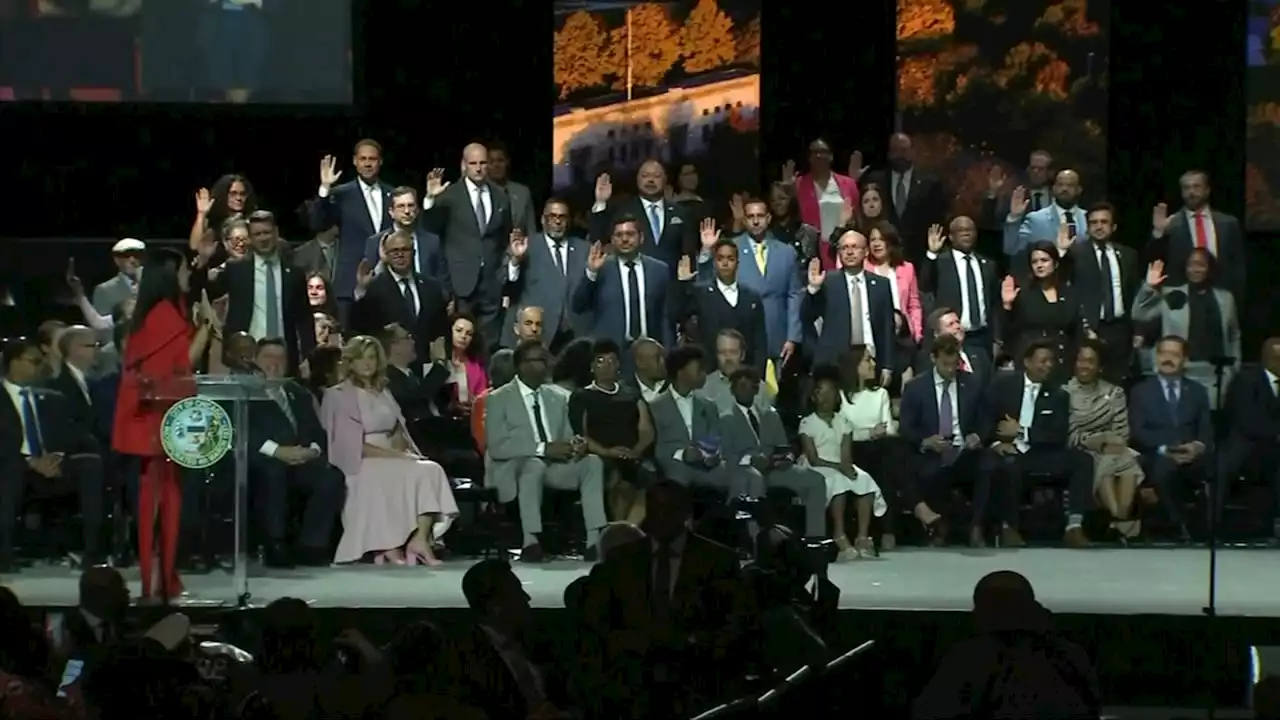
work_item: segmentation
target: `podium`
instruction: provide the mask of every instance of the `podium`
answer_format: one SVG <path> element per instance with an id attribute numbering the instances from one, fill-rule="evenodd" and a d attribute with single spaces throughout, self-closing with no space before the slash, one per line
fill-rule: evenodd
<path id="1" fill-rule="evenodd" d="M 233 523 L 234 540 L 231 593 L 227 600 L 216 603 L 247 607 L 250 596 L 248 585 L 248 516 L 249 420 L 252 404 L 258 401 L 273 401 L 273 391 L 285 384 L 285 380 L 270 380 L 254 374 L 200 375 L 169 378 L 146 383 L 145 396 L 169 406 L 160 425 L 160 450 L 182 469 L 201 470 L 211 468 L 228 456 L 232 457 L 234 494 Z"/>

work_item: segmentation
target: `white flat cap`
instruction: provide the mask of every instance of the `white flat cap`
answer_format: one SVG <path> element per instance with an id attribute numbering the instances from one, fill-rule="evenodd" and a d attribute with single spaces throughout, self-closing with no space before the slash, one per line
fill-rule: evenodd
<path id="1" fill-rule="evenodd" d="M 146 247 L 144 242 L 135 238 L 124 238 L 115 243 L 112 248 L 112 253 L 117 254 L 123 254 L 141 252 L 145 251 Z"/>

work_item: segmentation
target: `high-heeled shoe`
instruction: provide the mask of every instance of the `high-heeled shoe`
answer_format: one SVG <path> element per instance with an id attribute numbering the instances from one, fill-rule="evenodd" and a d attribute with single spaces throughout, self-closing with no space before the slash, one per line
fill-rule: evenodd
<path id="1" fill-rule="evenodd" d="M 406 560 L 399 549 L 387 551 L 376 556 L 374 560 L 375 565 L 406 565 Z"/>
<path id="2" fill-rule="evenodd" d="M 407 565 L 421 565 L 429 567 L 438 567 L 444 564 L 442 561 L 435 557 L 430 548 L 414 541 L 410 541 L 405 548 L 405 560 Z"/>

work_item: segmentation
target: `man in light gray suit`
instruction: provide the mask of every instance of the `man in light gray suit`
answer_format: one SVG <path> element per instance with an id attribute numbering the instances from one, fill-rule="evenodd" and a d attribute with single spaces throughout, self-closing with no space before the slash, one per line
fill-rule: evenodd
<path id="1" fill-rule="evenodd" d="M 746 471 L 759 474 L 765 486 L 783 488 L 796 494 L 805 508 L 805 536 L 826 537 L 826 521 L 825 512 L 827 504 L 826 482 L 823 476 L 815 471 L 795 466 L 793 452 L 780 418 L 773 409 L 760 409 L 755 402 L 759 392 L 760 380 L 759 370 L 749 367 L 736 369 L 730 376 L 731 391 L 735 401 L 733 407 L 721 417 L 724 454 L 728 462 L 735 462 Z"/>
<path id="2" fill-rule="evenodd" d="M 564 490 L 579 490 L 586 531 L 586 560 L 595 561 L 600 531 L 607 523 L 604 505 L 603 461 L 596 455 L 586 455 L 585 442 L 573 435 L 569 420 L 567 399 L 561 394 L 543 389 L 550 354 L 539 341 L 525 341 L 514 350 L 516 380 L 492 391 L 485 400 L 486 456 L 486 482 L 497 491 L 499 502 L 506 503 L 517 500 L 524 537 L 520 561 L 537 563 L 545 557 L 537 536 L 542 530 L 541 504 L 543 486 Z"/>
<path id="3" fill-rule="evenodd" d="M 555 354 L 575 337 L 589 334 L 592 322 L 590 313 L 573 313 L 569 300 L 576 288 L 586 277 L 586 263 L 590 247 L 585 240 L 568 236 L 569 207 L 564 201 L 553 199 L 546 203 L 542 216 L 543 232 L 529 237 L 519 236 L 512 241 L 508 249 L 507 280 L 504 294 L 511 299 L 507 312 L 512 321 L 505 323 L 503 345 L 514 345 L 515 320 L 524 308 L 532 306 L 543 308 L 544 335 L 551 353 Z"/>
<path id="4" fill-rule="evenodd" d="M 505 190 L 511 203 L 512 228 L 520 230 L 527 236 L 531 236 L 536 232 L 535 217 L 536 212 L 531 192 L 528 186 L 510 179 L 510 154 L 505 144 L 495 140 L 487 143 L 488 155 L 488 176 L 490 181 Z"/>
<path id="5" fill-rule="evenodd" d="M 729 503 L 742 496 L 757 498 L 765 495 L 764 477 L 747 467 L 741 467 L 727 460 L 720 448 L 721 440 L 720 414 L 712 402 L 694 394 L 706 381 L 706 362 L 702 350 L 695 346 L 683 346 L 673 350 L 667 357 L 669 388 L 649 404 L 656 435 L 655 455 L 659 468 L 667 478 L 682 485 L 701 485 L 727 491 Z"/>
<path id="6" fill-rule="evenodd" d="M 1030 197 L 1026 188 L 1016 188 L 1011 199 L 1009 215 L 1006 219 L 1004 235 L 1004 253 L 1010 258 L 1014 258 L 1034 241 L 1041 240 L 1053 241 L 1058 237 L 1060 225 L 1065 224 L 1072 240 L 1078 242 L 1087 239 L 1087 223 L 1085 211 L 1079 206 L 1082 189 L 1079 175 L 1075 171 L 1067 169 L 1057 173 L 1052 187 L 1053 203 L 1039 210 L 1030 211 Z M 1014 267 L 1014 275 L 1028 273 L 1024 267 Z"/>
<path id="7" fill-rule="evenodd" d="M 112 248 L 113 259 L 118 271 L 114 277 L 96 286 L 93 291 L 91 301 L 94 308 L 101 315 L 110 316 L 116 307 L 122 302 L 135 294 L 143 256 L 147 247 L 142 241 L 132 238 L 126 238 L 117 242 Z"/>

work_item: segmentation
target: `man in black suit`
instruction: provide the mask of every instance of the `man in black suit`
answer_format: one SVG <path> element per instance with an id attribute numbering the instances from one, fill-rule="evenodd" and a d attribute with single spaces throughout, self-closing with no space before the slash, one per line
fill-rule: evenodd
<path id="1" fill-rule="evenodd" d="M 638 218 L 642 238 L 640 250 L 645 254 L 663 261 L 673 276 L 681 257 L 696 255 L 698 245 L 698 230 L 694 221 L 686 216 L 679 206 L 666 199 L 667 179 L 662 163 L 651 159 L 641 165 L 636 178 L 637 196 L 614 200 L 611 177 L 605 173 L 598 177 L 595 188 L 595 199 L 590 219 L 591 242 L 605 242 L 612 236 L 617 217 Z"/>
<path id="2" fill-rule="evenodd" d="M 268 385 L 271 402 L 258 403 L 250 417 L 250 470 L 257 493 L 256 501 L 267 543 L 265 562 L 269 567 L 292 567 L 295 562 L 310 566 L 327 566 L 332 559 L 329 543 L 332 526 L 342 509 L 345 497 L 345 479 L 342 472 L 328 463 L 326 433 L 320 422 L 312 395 L 295 382 L 286 380 L 281 384 Z M 278 338 L 259 341 L 256 364 L 267 381 L 281 381 L 285 378 L 286 350 Z M 285 544 L 290 489 L 305 496 L 306 502 L 295 552 L 290 553 Z"/>
<path id="3" fill-rule="evenodd" d="M 382 147 L 377 141 L 365 138 L 355 144 L 352 161 L 358 177 L 343 184 L 336 184 L 342 173 L 336 168 L 337 162 L 335 156 L 325 156 L 320 162 L 320 184 L 316 201 L 310 204 L 312 231 L 321 232 L 336 225 L 338 229 L 337 249 L 332 270 L 332 292 L 342 307 L 351 305 L 356 284 L 356 274 L 360 261 L 364 258 L 365 242 L 368 237 L 391 226 L 392 222 L 389 210 L 391 186 L 381 181 Z"/>
<path id="4" fill-rule="evenodd" d="M 1230 387 L 1226 407 L 1229 419 L 1230 431 L 1221 455 L 1220 481 L 1224 492 L 1218 493 L 1217 510 L 1221 509 L 1223 497 L 1230 483 L 1247 468 L 1264 476 L 1273 492 L 1273 537 L 1280 541 L 1280 337 L 1272 336 L 1264 342 L 1261 353 L 1261 364 L 1242 370 L 1235 378 Z"/>
<path id="5" fill-rule="evenodd" d="M 1172 522 L 1179 526 L 1181 541 L 1190 542 L 1190 537 L 1181 509 L 1179 486 L 1204 483 L 1212 486 L 1216 469 L 1213 461 L 1214 437 L 1208 392 L 1202 384 L 1187 379 L 1183 374 L 1188 354 L 1185 339 L 1175 336 L 1166 336 L 1157 342 L 1155 348 L 1156 374 L 1143 380 L 1130 390 L 1130 446 L 1139 452 L 1146 479 L 1156 491 L 1161 507 Z"/>
<path id="6" fill-rule="evenodd" d="M 865 184 L 877 184 L 885 195 L 885 211 L 887 218 L 898 230 L 903 242 L 903 248 L 910 260 L 919 261 L 925 254 L 928 228 L 943 221 L 947 213 L 946 199 L 941 183 L 914 165 L 915 151 L 911 137 L 904 133 L 896 133 L 889 138 L 888 159 L 889 171 L 874 171 L 865 176 Z"/>
<path id="7" fill-rule="evenodd" d="M 1134 249 L 1114 241 L 1116 228 L 1114 207 L 1105 201 L 1093 205 L 1086 212 L 1089 242 L 1074 243 L 1068 252 L 1070 279 L 1078 290 L 1087 323 L 1102 344 L 1101 372 L 1104 379 L 1116 385 L 1123 385 L 1130 373 L 1135 349 L 1142 343 L 1128 315 L 1144 277 L 1144 270 Z"/>
<path id="8" fill-rule="evenodd" d="M 958 216 L 950 222 L 949 233 L 945 236 L 938 225 L 928 230 L 926 258 L 919 264 L 919 289 L 922 294 L 932 294 L 935 308 L 950 308 L 955 312 L 963 332 L 958 337 L 966 355 L 979 356 L 989 364 L 993 361 L 996 346 L 1000 337 L 998 325 L 1001 314 L 1001 279 L 997 262 L 976 251 L 978 233 L 974 221 L 966 216 Z"/>
<path id="9" fill-rule="evenodd" d="M 967 375 L 978 390 L 984 392 L 992 376 L 994 365 L 989 355 L 980 351 L 970 354 L 964 346 L 967 335 L 958 312 L 948 306 L 937 306 L 924 320 L 924 336 L 922 342 L 923 360 L 916 369 L 916 375 L 929 373 L 933 368 L 931 349 L 937 338 L 946 335 L 958 340 L 959 360 L 958 371 Z"/>
<path id="10" fill-rule="evenodd" d="M 450 374 L 444 363 L 443 339 L 438 339 L 431 344 L 432 355 L 424 366 L 417 361 L 414 337 L 397 322 L 383 327 L 377 336 L 387 357 L 387 387 L 400 407 L 403 415 L 410 424 L 435 415 L 435 403 Z"/>
<path id="11" fill-rule="evenodd" d="M 1024 479 L 1027 474 L 1042 474 L 1066 480 L 1069 497 L 1067 524 L 1064 541 L 1070 547 L 1085 547 L 1089 544 L 1082 527 L 1083 518 L 1093 505 L 1093 460 L 1085 451 L 1069 447 L 1070 397 L 1064 388 L 1051 385 L 1048 379 L 1056 361 L 1056 346 L 1046 342 L 1031 342 L 1024 351 L 1022 359 L 1023 373 L 1001 373 L 990 383 L 988 405 L 995 424 L 995 445 L 981 474 L 1000 477 L 992 484 L 998 491 L 996 514 L 1001 522 L 1001 546 L 1019 547 L 1025 544 L 1017 531 Z M 974 497 L 974 524 L 971 533 L 971 544 L 985 546 L 981 525 L 987 498 Z"/>
<path id="12" fill-rule="evenodd" d="M 428 358 L 428 348 L 437 338 L 444 337 L 448 329 L 447 299 L 444 288 L 437 280 L 417 273 L 414 268 L 413 237 L 406 232 L 396 232 L 383 239 L 382 254 L 387 258 L 384 272 L 374 274 L 370 263 L 364 261 L 360 270 L 351 317 L 351 326 L 359 334 L 377 335 L 387 324 L 396 323 L 410 332 L 415 342 L 415 350 L 418 358 Z"/>
<path id="13" fill-rule="evenodd" d="M 456 183 L 445 182 L 443 169 L 434 169 L 428 175 L 425 193 L 423 227 L 441 238 L 458 309 L 475 317 L 484 336 L 493 339 L 498 338 L 501 304 L 502 278 L 505 274 L 502 259 L 513 234 L 510 200 L 505 191 L 488 179 L 488 150 L 482 145 L 473 142 L 464 148 L 461 161 L 462 179 Z"/>
<path id="14" fill-rule="evenodd" d="M 895 341 L 894 306 L 888 279 L 863 270 L 868 248 L 868 238 L 857 231 L 849 230 L 840 237 L 837 243 L 840 271 L 824 272 L 815 258 L 809 265 L 807 293 L 802 301 L 802 313 L 807 324 L 812 325 L 820 318 L 824 321 L 814 351 L 814 359 L 819 362 L 833 362 L 852 345 L 864 345 L 875 358 L 881 385 L 888 386 L 893 374 Z"/>
<path id="15" fill-rule="evenodd" d="M 742 337 L 745 356 L 744 364 L 762 369 L 769 356 L 762 298 L 756 291 L 738 282 L 739 251 L 734 239 L 718 238 L 713 247 L 714 279 L 707 283 L 696 283 L 697 273 L 688 257 L 681 258 L 677 278 L 681 284 L 668 295 L 668 320 L 680 326 L 691 316 L 697 316 L 697 331 L 689 340 L 704 347 L 714 347 L 717 334 L 726 330 L 736 330 Z"/>
<path id="16" fill-rule="evenodd" d="M 482 711 L 489 720 L 523 720 L 534 717 L 560 717 L 556 704 L 563 704 L 563 694 L 551 673 L 553 666 L 549 663 L 539 663 L 535 657 L 538 653 L 529 644 L 530 599 L 507 561 L 486 559 L 468 569 L 462 580 L 462 591 L 469 607 L 476 616 L 477 623 L 467 629 L 451 643 L 443 664 L 452 694 L 459 702 Z"/>
<path id="17" fill-rule="evenodd" d="M 1168 286 L 1185 284 L 1186 261 L 1195 248 L 1205 248 L 1217 258 L 1218 272 L 1217 284 L 1232 292 L 1238 305 L 1244 304 L 1247 269 L 1245 242 L 1239 220 L 1235 217 L 1211 208 L 1209 204 L 1211 191 L 1209 177 L 1205 171 L 1191 170 L 1181 175 L 1180 188 L 1184 208 L 1171 216 L 1165 203 L 1158 204 L 1153 211 L 1153 229 L 1146 250 L 1146 262 L 1158 259 L 1163 260 L 1169 276 L 1166 282 Z"/>
<path id="18" fill-rule="evenodd" d="M 25 338 L 12 341 L 3 350 L 5 402 L 0 401 L 0 489 L 0 572 L 8 572 L 12 568 L 14 523 L 23 505 L 24 497 L 49 498 L 78 495 L 84 535 L 84 561 L 90 565 L 100 562 L 100 540 L 103 511 L 104 482 L 101 449 L 91 436 L 68 419 L 71 415 L 66 398 L 59 392 L 38 388 L 44 356 L 37 341 Z"/>
<path id="19" fill-rule="evenodd" d="M 420 208 L 417 192 L 411 187 L 401 186 L 392 190 L 389 197 L 392 226 L 369 237 L 366 242 L 364 260 L 375 267 L 375 272 L 382 272 L 385 268 L 385 259 L 382 255 L 382 244 L 386 237 L 396 232 L 405 232 L 412 238 L 413 256 L 413 269 L 418 275 L 434 279 L 443 287 L 446 297 L 452 297 L 452 292 L 448 264 L 445 259 L 438 236 L 425 230 L 420 223 Z"/>
<path id="20" fill-rule="evenodd" d="M 991 479 L 986 475 L 974 473 L 985 455 L 982 445 L 989 429 L 980 387 L 968 374 L 960 371 L 961 352 L 958 338 L 944 333 L 935 339 L 931 349 L 932 367 L 904 385 L 900 407 L 899 434 L 916 453 L 912 473 L 904 473 L 901 493 L 903 502 L 928 531 L 933 546 L 941 546 L 947 544 L 949 532 L 947 516 L 951 511 L 951 487 L 956 482 L 974 475 L 975 516 L 978 512 L 977 499 L 988 497 L 991 491 Z"/>
<path id="21" fill-rule="evenodd" d="M 59 336 L 57 342 L 61 365 L 59 373 L 46 381 L 46 387 L 59 393 L 65 398 L 70 414 L 68 419 L 78 431 L 93 435 L 104 448 L 109 446 L 109 436 L 99 436 L 95 431 L 96 427 L 88 378 L 97 359 L 98 347 L 95 331 L 85 326 L 78 325 L 67 328 Z"/>
<path id="22" fill-rule="evenodd" d="M 210 297 L 228 296 L 228 304 L 224 333 L 248 332 L 255 340 L 282 338 L 287 350 L 290 374 L 296 374 L 302 358 L 307 357 L 315 346 L 315 325 L 307 295 L 305 274 L 290 265 L 280 254 L 281 244 L 274 215 L 265 209 L 252 212 L 249 218 L 251 252 L 244 257 L 227 263 L 224 271 L 211 281 Z"/>

